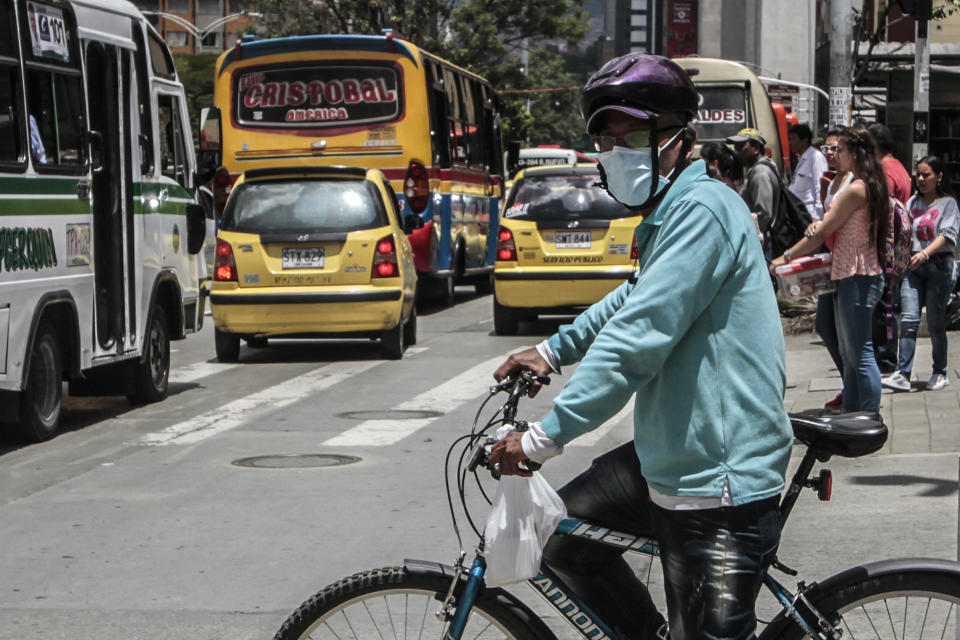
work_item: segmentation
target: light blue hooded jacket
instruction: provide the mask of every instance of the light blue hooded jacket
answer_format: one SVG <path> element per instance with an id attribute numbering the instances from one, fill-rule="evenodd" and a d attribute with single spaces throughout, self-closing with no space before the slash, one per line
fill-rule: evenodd
<path id="1" fill-rule="evenodd" d="M 550 338 L 548 343 L 561 365 L 581 362 L 542 423 L 543 431 L 561 446 L 612 418 L 635 392 L 635 445 L 645 479 L 658 492 L 674 496 L 720 497 L 727 482 L 734 506 L 777 495 L 782 490 L 793 434 L 783 404 L 785 381 L 785 346 L 777 303 L 753 220 L 739 195 L 721 182 L 708 178 L 701 160 L 684 169 L 661 202 L 636 230 L 640 256 L 640 272 L 637 284 L 624 283 Z"/>

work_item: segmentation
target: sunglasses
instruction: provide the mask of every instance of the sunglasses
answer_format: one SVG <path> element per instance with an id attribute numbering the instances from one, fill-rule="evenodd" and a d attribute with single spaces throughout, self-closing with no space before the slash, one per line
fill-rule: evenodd
<path id="1" fill-rule="evenodd" d="M 608 151 L 615 146 L 618 146 L 633 149 L 649 147 L 654 130 L 648 129 L 642 129 L 629 132 L 621 136 L 599 135 L 592 136 L 595 147 L 597 151 Z M 657 134 L 669 131 L 673 131 L 685 128 L 678 125 L 655 130 Z"/>
<path id="2" fill-rule="evenodd" d="M 838 150 L 839 146 L 838 144 L 834 144 L 830 145 L 822 145 L 819 149 L 824 153 L 834 153 Z"/>

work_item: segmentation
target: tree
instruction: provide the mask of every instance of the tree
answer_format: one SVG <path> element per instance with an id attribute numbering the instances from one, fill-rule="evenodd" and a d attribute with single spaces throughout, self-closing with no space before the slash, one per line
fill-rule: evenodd
<path id="1" fill-rule="evenodd" d="M 908 12 L 919 10 L 920 2 L 900 0 L 881 0 L 875 25 L 871 19 L 871 9 L 875 4 L 875 0 L 863 0 L 861 10 L 854 10 L 853 36 L 855 45 L 854 62 L 851 73 L 851 87 L 857 86 L 871 67 L 872 57 L 875 46 L 886 40 L 887 29 L 903 20 L 913 18 Z M 948 0 L 931 7 L 930 19 L 934 21 L 942 20 L 960 10 L 960 0 Z M 895 6 L 902 8 L 904 13 L 890 20 L 890 13 Z M 866 43 L 867 51 L 861 56 L 860 51 L 861 43 Z"/>
<path id="2" fill-rule="evenodd" d="M 582 8 L 581 0 L 252 0 L 253 9 L 265 16 L 257 22 L 260 35 L 272 37 L 320 33 L 378 34 L 384 28 L 391 28 L 413 43 L 485 77 L 499 90 L 527 89 L 578 85 L 584 81 L 564 71 L 556 45 L 576 46 L 586 33 L 589 18 Z M 525 138 L 532 131 L 558 132 L 560 120 L 567 118 L 557 110 L 571 107 L 567 96 L 549 101 L 543 96 L 537 98 L 537 107 L 527 114 L 524 100 L 511 95 L 505 100 L 504 131 L 507 138 Z M 525 75 L 519 66 L 520 52 L 525 46 L 531 53 L 531 74 Z M 543 43 L 554 43 L 553 54 Z"/>
<path id="3" fill-rule="evenodd" d="M 217 53 L 199 53 L 197 54 L 173 54 L 175 64 L 180 80 L 184 86 L 185 94 L 188 110 L 188 116 L 193 134 L 195 145 L 199 144 L 199 111 L 204 107 L 213 105 L 215 63 L 218 57 Z"/>

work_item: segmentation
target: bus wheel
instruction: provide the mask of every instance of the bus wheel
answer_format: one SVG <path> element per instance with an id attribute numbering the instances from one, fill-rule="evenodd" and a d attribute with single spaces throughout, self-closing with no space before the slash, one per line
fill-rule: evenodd
<path id="1" fill-rule="evenodd" d="M 132 403 L 143 404 L 160 401 L 166 397 L 168 389 L 170 365 L 170 350 L 168 325 L 165 313 L 161 307 L 155 306 L 152 312 L 144 347 L 145 354 L 142 360 L 134 363 L 135 373 L 134 377 L 135 391 L 127 397 Z"/>
<path id="2" fill-rule="evenodd" d="M 43 323 L 38 329 L 30 356 L 29 371 L 24 391 L 20 394 L 20 430 L 24 436 L 34 441 L 48 440 L 56 434 L 62 405 L 62 374 L 61 355 L 58 341 L 55 334 L 49 325 Z"/>
<path id="3" fill-rule="evenodd" d="M 215 349 L 217 358 L 219 362 L 237 362 L 239 358 L 240 342 L 240 336 L 215 329 Z"/>

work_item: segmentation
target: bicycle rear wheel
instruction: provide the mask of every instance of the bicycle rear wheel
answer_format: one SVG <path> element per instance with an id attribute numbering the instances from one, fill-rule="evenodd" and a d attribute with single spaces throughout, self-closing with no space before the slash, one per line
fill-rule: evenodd
<path id="1" fill-rule="evenodd" d="M 341 580 L 325 588 L 303 603 L 284 623 L 273 640 L 367 640 L 381 638 L 423 638 L 437 639 L 445 637 L 448 623 L 438 620 L 436 614 L 450 585 L 450 579 L 442 575 L 412 572 L 403 567 L 392 567 L 362 572 Z M 534 631 L 531 620 L 532 613 L 501 589 L 482 591 L 475 601 L 463 638 L 482 640 L 543 640 L 549 636 Z"/>
<path id="2" fill-rule="evenodd" d="M 807 594 L 812 603 L 835 627 L 841 629 L 843 638 L 853 640 L 907 640 L 956 638 L 960 600 L 960 570 L 955 568 L 944 571 L 942 567 L 904 568 L 878 575 L 865 575 L 870 572 L 859 567 L 864 576 L 837 587 Z M 795 640 L 808 637 L 795 622 L 782 621 L 781 625 L 772 624 L 760 637 L 764 639 Z M 823 586 L 829 586 L 830 579 Z"/>

